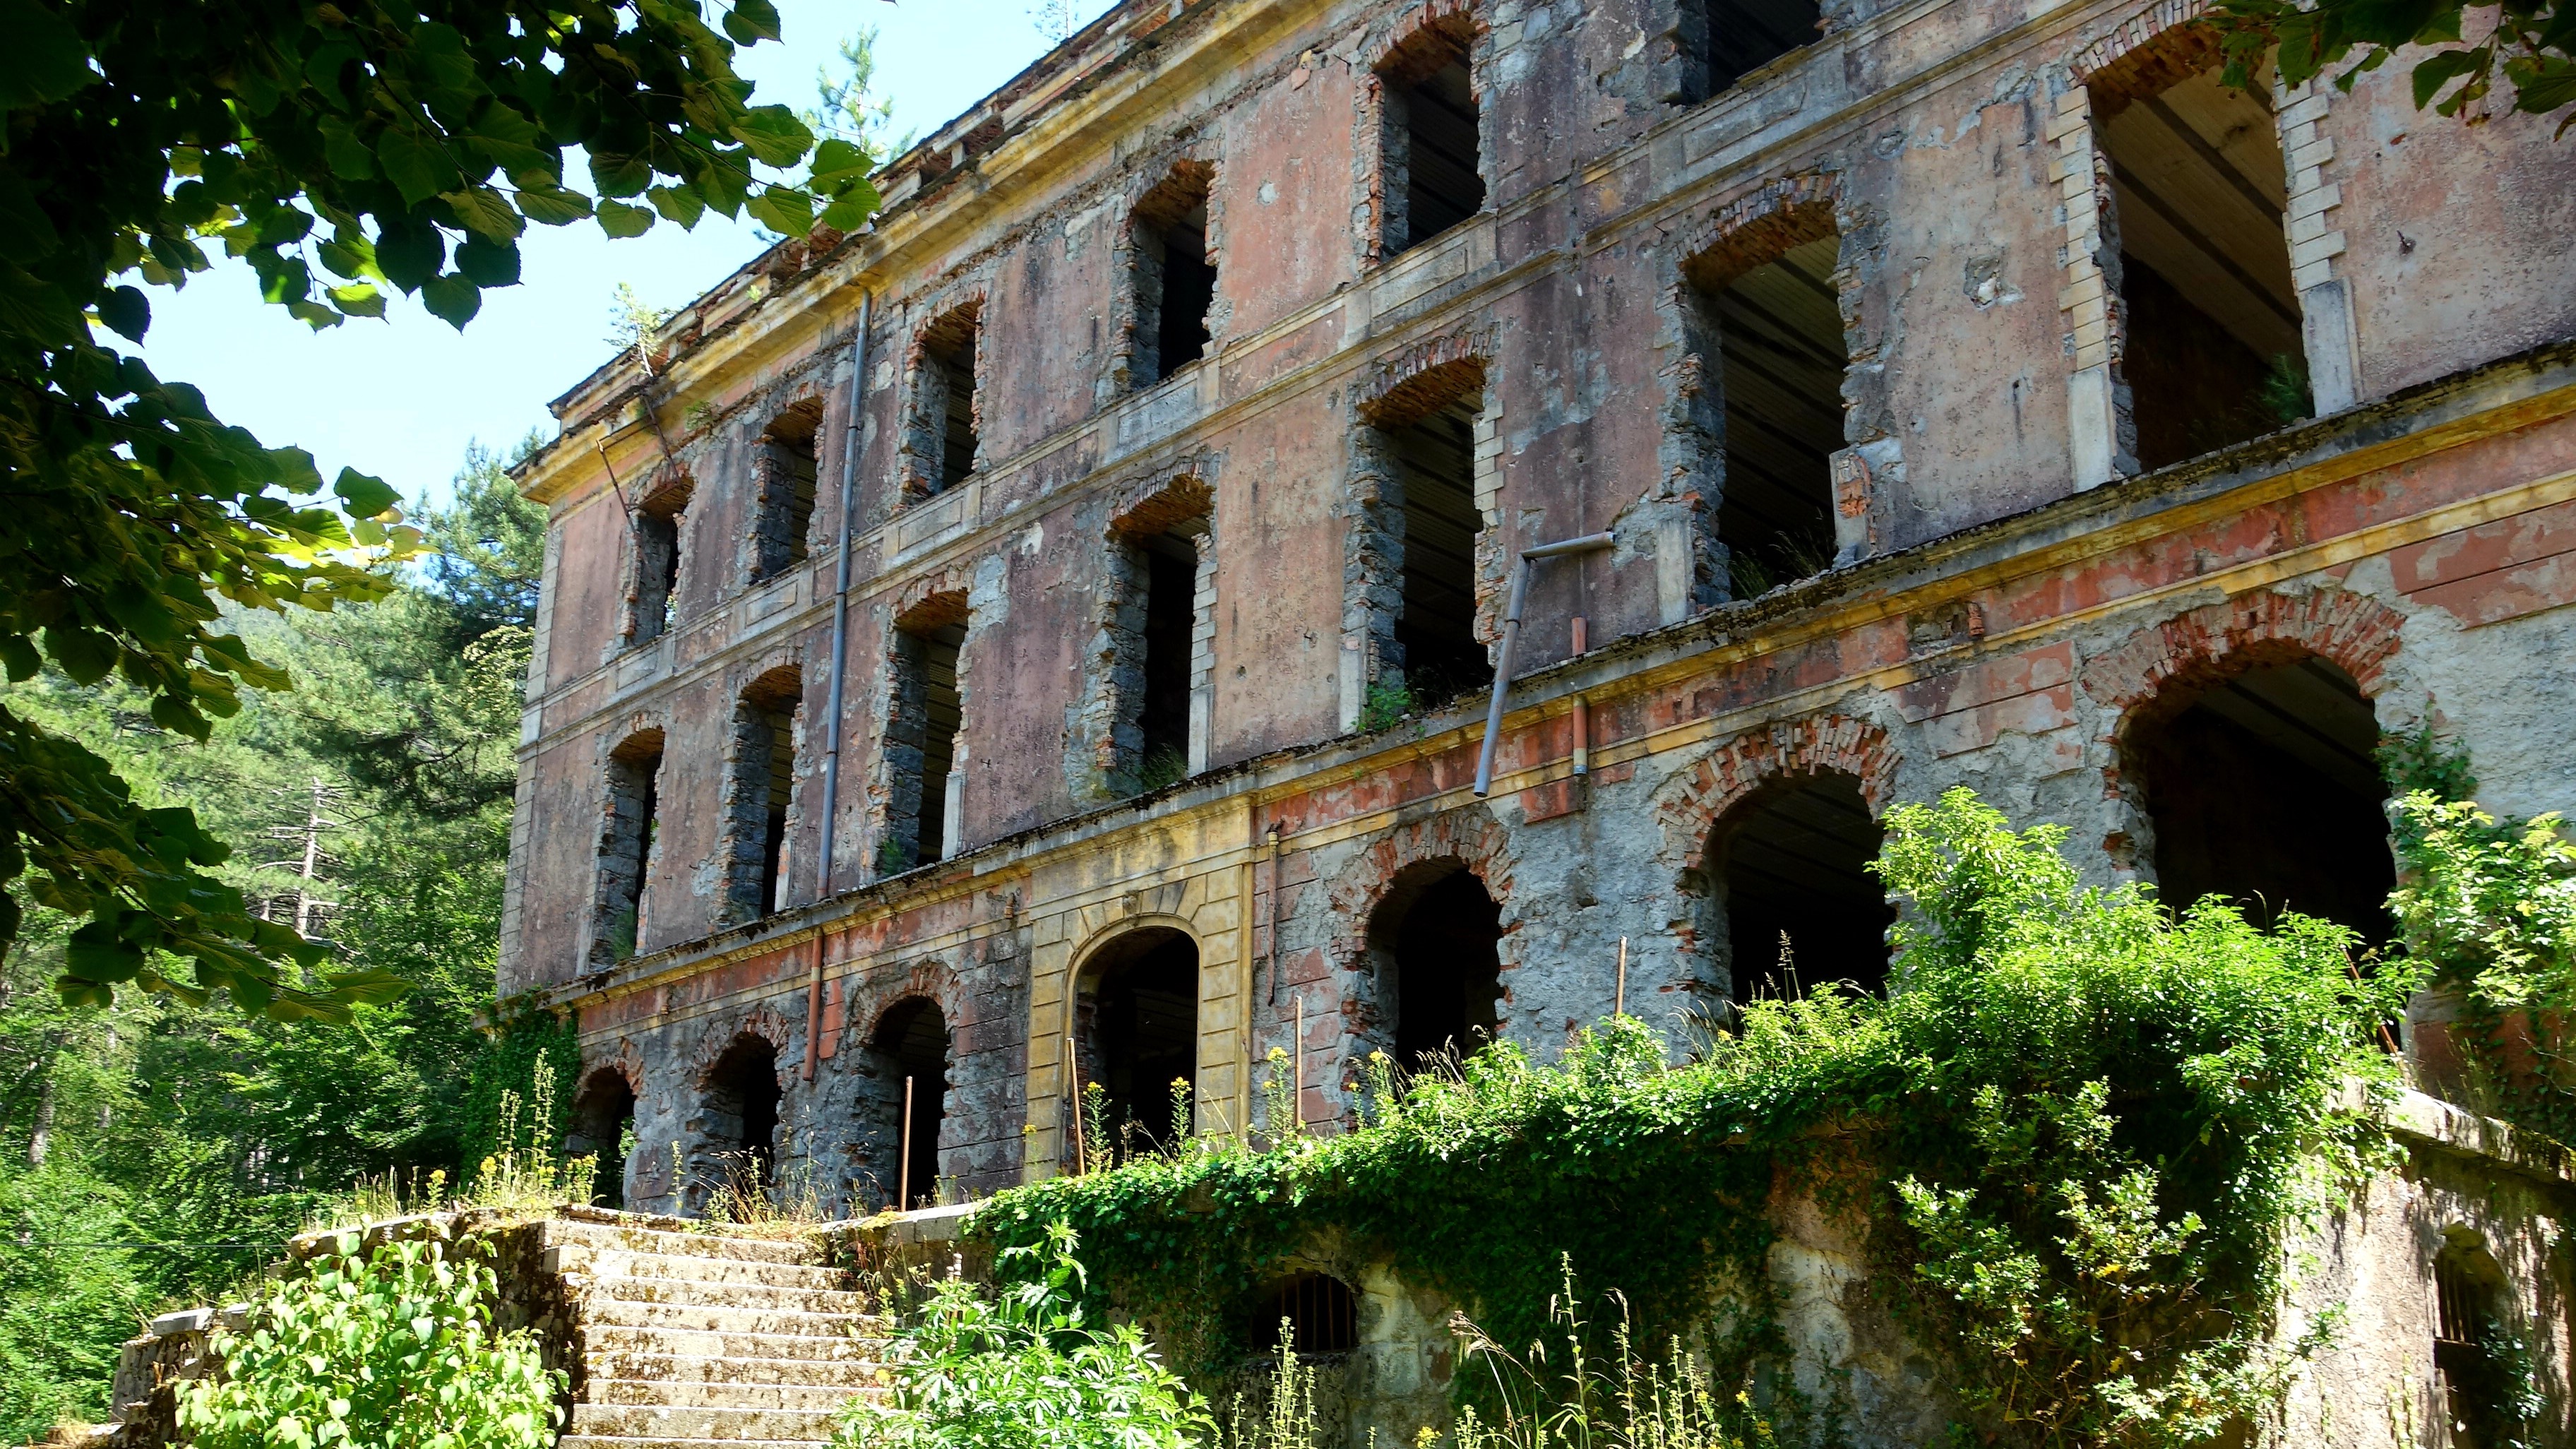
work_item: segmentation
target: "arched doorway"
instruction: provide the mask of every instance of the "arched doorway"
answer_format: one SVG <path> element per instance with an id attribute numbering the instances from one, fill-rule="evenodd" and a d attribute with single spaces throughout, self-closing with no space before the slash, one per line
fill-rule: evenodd
<path id="1" fill-rule="evenodd" d="M 913 996 L 886 1010 L 868 1041 L 868 1081 L 862 1088 L 862 1130 L 868 1139 L 865 1154 L 877 1204 L 907 1209 L 937 1202 L 951 1036 L 936 1002 Z"/>
<path id="2" fill-rule="evenodd" d="M 2384 904 L 2395 880 L 2382 805 L 2388 795 L 2374 758 L 2380 731 L 2373 706 L 2348 673 L 2323 657 L 2303 656 L 2170 685 L 2136 713 L 2123 739 L 2123 764 L 2153 825 L 2153 862 L 2162 900 L 2177 912 L 2212 894 L 2234 900 L 2258 923 L 2269 925 L 2284 909 L 2336 921 L 2377 945 L 2390 935 Z"/>
<path id="3" fill-rule="evenodd" d="M 599 1206 L 621 1210 L 625 1205 L 625 1177 L 628 1144 L 636 1116 L 636 1097 L 624 1073 L 611 1066 L 592 1070 L 576 1093 L 564 1150 L 569 1158 L 588 1155 L 596 1157 L 593 1200 Z"/>
<path id="4" fill-rule="evenodd" d="M 712 1179 L 701 1185 L 709 1192 L 767 1193 L 776 1187 L 777 1137 L 781 1091 L 777 1076 L 777 1049 L 771 1042 L 750 1032 L 736 1036 L 706 1074 L 704 1149 L 711 1157 Z"/>
<path id="5" fill-rule="evenodd" d="M 1424 1057 L 1453 1052 L 1462 1057 L 1481 1049 L 1499 1029 L 1500 909 L 1479 876 L 1460 859 L 1423 862 L 1400 872 L 1369 918 L 1368 942 L 1377 973 L 1382 1035 L 1391 1041 L 1396 1062 L 1407 1069 L 1419 1068 Z"/>
<path id="6" fill-rule="evenodd" d="M 1124 934 L 1096 951 L 1080 973 L 1075 1000 L 1076 1059 L 1085 1089 L 1096 1082 L 1106 1091 L 1105 1120 L 1112 1141 L 1086 1143 L 1093 1153 L 1113 1146 L 1121 1155 L 1175 1144 L 1176 1082 L 1194 1087 L 1197 1050 L 1198 950 L 1188 933 L 1169 927 L 1150 927 Z"/>
<path id="7" fill-rule="evenodd" d="M 1712 938 L 1725 941 L 1733 1000 L 1744 1003 L 1761 996 L 1796 997 L 1827 982 L 1845 982 L 1868 994 L 1884 992 L 1888 971 L 1887 929 L 1895 917 L 1879 880 L 1866 869 L 1880 849 L 1883 833 L 1854 777 L 1839 772 L 1777 776 L 1722 813 L 1711 832 L 1705 868 L 1714 907 Z"/>

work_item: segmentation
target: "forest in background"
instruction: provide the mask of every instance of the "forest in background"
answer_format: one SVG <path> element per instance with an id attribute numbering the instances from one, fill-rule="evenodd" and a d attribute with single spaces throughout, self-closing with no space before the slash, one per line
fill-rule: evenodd
<path id="1" fill-rule="evenodd" d="M 350 1026 L 254 1019 L 221 998 L 199 1007 L 143 991 L 120 992 L 112 1009 L 65 1008 L 55 987 L 71 922 L 36 907 L 0 969 L 0 1444 L 40 1439 L 58 1420 L 102 1420 L 118 1345 L 156 1311 L 214 1299 L 279 1256 L 284 1242 L 365 1178 L 463 1177 L 493 1148 L 503 1090 L 529 1095 L 530 1052 L 490 1039 L 477 1022 L 491 1013 L 520 711 L 539 584 L 544 512 L 516 497 L 501 456 L 478 447 L 465 460 L 451 504 L 417 519 L 429 543 L 388 598 L 331 612 L 240 617 L 244 638 L 294 675 L 294 691 L 250 696 L 202 745 L 153 724 L 143 695 L 117 680 L 82 688 L 52 669 L 7 690 L 10 707 L 111 760 L 146 806 L 186 805 L 232 852 L 218 872 L 268 917 L 334 943 L 342 966 L 393 971 L 412 985 L 397 1001 L 359 1007 Z"/>

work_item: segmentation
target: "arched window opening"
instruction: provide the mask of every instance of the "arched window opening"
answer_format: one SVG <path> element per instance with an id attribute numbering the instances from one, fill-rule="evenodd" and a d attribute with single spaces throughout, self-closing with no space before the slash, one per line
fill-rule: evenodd
<path id="1" fill-rule="evenodd" d="M 743 921 L 772 915 L 784 906 L 789 815 L 793 799 L 796 727 L 804 693 L 800 669 L 790 665 L 764 673 L 745 690 L 736 708 L 727 811 L 728 882 L 724 920 Z"/>
<path id="2" fill-rule="evenodd" d="M 1114 797 L 1163 788 L 1192 774 L 1195 745 L 1194 713 L 1204 714 L 1203 690 L 1212 667 L 1215 591 L 1209 490 L 1197 480 L 1183 477 L 1122 516 L 1110 529 L 1105 607 L 1097 654 L 1111 702 L 1103 790 Z"/>
<path id="3" fill-rule="evenodd" d="M 625 1177 L 636 1114 L 636 1097 L 624 1074 L 613 1068 L 602 1068 L 589 1073 L 576 1095 L 564 1149 L 568 1157 L 595 1156 L 594 1201 L 597 1205 L 618 1210 L 625 1206 Z"/>
<path id="4" fill-rule="evenodd" d="M 2529 1426 L 2518 1407 L 2523 1395 L 2512 1360 L 2519 1356 L 2502 1314 L 2504 1278 L 2479 1234 L 2464 1228 L 2451 1228 L 2448 1243 L 2434 1256 L 2434 1363 L 2442 1385 L 2451 1449 L 2500 1449 L 2504 1445 L 2529 1442 Z"/>
<path id="5" fill-rule="evenodd" d="M 1169 1147 L 1191 1127 L 1176 1122 L 1180 1101 L 1176 1086 L 1194 1087 L 1197 1051 L 1198 953 L 1195 941 L 1179 929 L 1156 927 L 1130 932 L 1100 949 L 1083 971 L 1075 1002 L 1077 1061 L 1084 1090 L 1097 1083 L 1104 1091 L 1106 1142 L 1085 1142 L 1090 1151 L 1112 1150 L 1124 1155 Z"/>
<path id="6" fill-rule="evenodd" d="M 762 1037 L 747 1032 L 734 1038 L 706 1075 L 705 1126 L 706 1150 L 712 1155 L 718 1181 L 704 1185 L 716 1192 L 744 1196 L 765 1194 L 776 1186 L 777 1136 L 781 1098 L 775 1046 Z"/>
<path id="7" fill-rule="evenodd" d="M 822 415 L 822 403 L 810 399 L 785 409 L 763 434 L 758 462 L 759 493 L 754 510 L 751 578 L 754 583 L 771 580 L 809 558 L 811 521 L 817 504 L 818 436 Z"/>
<path id="8" fill-rule="evenodd" d="M 1748 598 L 1826 570 L 1836 555 L 1830 458 L 1847 441 L 1842 389 L 1849 358 L 1836 282 L 1840 242 L 1826 217 L 1800 214 L 1784 236 L 1824 229 L 1748 268 L 1711 258 L 1686 266 L 1681 317 L 1686 344 L 1700 363 L 1701 387 L 1689 402 L 1690 449 L 1717 502 L 1716 537 L 1727 551 L 1730 597 Z"/>
<path id="9" fill-rule="evenodd" d="M 606 776 L 602 828 L 597 854 L 591 961 L 594 967 L 610 966 L 634 956 L 644 935 L 644 906 L 658 817 L 658 776 L 663 757 L 664 735 L 659 728 L 637 732 L 611 752 Z"/>
<path id="10" fill-rule="evenodd" d="M 2377 945 L 2390 936 L 2384 903 L 2395 882 L 2382 805 L 2387 793 L 2373 756 L 2380 735 L 2373 705 L 2340 667 L 2313 655 L 2244 670 L 2216 682 L 2170 686 L 2131 723 L 2123 751 L 2153 825 L 2155 870 L 2163 901 L 2178 913 L 2205 896 L 2229 897 L 2266 925 L 2285 909 L 2336 921 Z"/>
<path id="11" fill-rule="evenodd" d="M 1284 1327 L 1300 1357 L 1352 1352 L 1359 1344 L 1356 1296 L 1348 1285 L 1328 1274 L 1305 1271 L 1273 1286 L 1260 1295 L 1245 1341 L 1277 1348 Z"/>
<path id="12" fill-rule="evenodd" d="M 1707 872 L 1722 919 L 1734 1000 L 1742 1002 L 1761 996 L 1797 997 L 1827 982 L 1845 982 L 1868 994 L 1884 992 L 1889 965 L 1885 933 L 1895 916 L 1879 880 L 1865 868 L 1879 853 L 1883 833 L 1853 776 L 1830 772 L 1776 778 L 1724 813 L 1711 834 Z"/>
<path id="13" fill-rule="evenodd" d="M 936 1003 L 921 997 L 899 1002 L 883 1016 L 871 1038 L 867 1068 L 873 1078 L 863 1089 L 863 1104 L 876 1197 L 882 1204 L 908 1209 L 939 1201 L 939 1163 L 949 1071 L 950 1032 Z"/>
<path id="14" fill-rule="evenodd" d="M 2095 143 L 2109 164 L 2111 200 L 2102 230 L 2125 318 L 2120 370 L 2131 396 L 2138 463 L 2150 470 L 2260 435 L 2308 415 L 2302 317 L 2285 228 L 2287 167 L 2269 98 L 2269 63 L 2259 66 L 2255 90 L 2235 91 L 2220 84 L 2222 49 L 2188 28 L 2131 53 L 2089 81 Z"/>
<path id="15" fill-rule="evenodd" d="M 1420 864 L 1401 874 L 1371 917 L 1368 938 L 1377 969 L 1382 1033 L 1391 1040 L 1398 1065 L 1417 1070 L 1426 1056 L 1474 1054 L 1490 1041 L 1499 1029 L 1499 904 L 1487 893 L 1483 881 L 1461 861 L 1449 860 Z M 1383 1019 L 1390 1004 L 1393 1020 Z"/>
<path id="16" fill-rule="evenodd" d="M 1210 339 L 1209 313 L 1215 301 L 1216 269 L 1207 256 L 1207 205 L 1212 169 L 1202 162 L 1185 162 L 1138 201 L 1133 213 L 1132 259 L 1135 312 L 1131 380 L 1138 387 L 1149 386 L 1201 358 Z"/>
<path id="17" fill-rule="evenodd" d="M 1382 88 L 1382 194 L 1381 253 L 1388 258 L 1430 240 L 1483 210 L 1487 188 L 1480 169 L 1480 112 L 1468 65 L 1471 32 L 1461 23 L 1426 26 L 1377 70 Z"/>
<path id="18" fill-rule="evenodd" d="M 1672 99 L 1691 105 L 1728 90 L 1745 75 L 1815 41 L 1821 27 L 1821 7 L 1814 0 L 1678 0 L 1674 38 L 1680 69 Z"/>

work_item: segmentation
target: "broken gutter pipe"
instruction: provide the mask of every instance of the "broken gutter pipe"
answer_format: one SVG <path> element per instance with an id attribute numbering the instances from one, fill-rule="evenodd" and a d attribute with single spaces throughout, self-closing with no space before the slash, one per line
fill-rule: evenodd
<path id="1" fill-rule="evenodd" d="M 872 295 L 862 290 L 852 349 L 852 374 L 840 482 L 840 509 L 823 767 L 823 807 L 818 840 L 817 902 L 832 896 L 840 754 L 847 667 L 849 593 L 852 586 L 856 464 L 861 438 L 868 333 L 872 310 Z M 819 1034 L 825 951 L 825 936 L 818 929 L 808 987 L 808 1014 L 803 1080 L 812 1082 L 819 1065 Z"/>
<path id="2" fill-rule="evenodd" d="M 1588 776 L 1590 769 L 1590 725 L 1588 697 L 1579 693 L 1574 696 L 1572 711 L 1572 773 L 1576 776 Z M 1588 651 L 1588 622 L 1584 615 L 1576 615 L 1571 622 L 1571 656 L 1579 656 Z"/>
<path id="3" fill-rule="evenodd" d="M 1511 663 L 1533 564 L 1540 560 L 1596 551 L 1610 547 L 1614 541 L 1612 533 L 1603 532 L 1522 550 L 1510 593 L 1474 786 L 1475 797 L 1488 796 L 1510 675 Z"/>

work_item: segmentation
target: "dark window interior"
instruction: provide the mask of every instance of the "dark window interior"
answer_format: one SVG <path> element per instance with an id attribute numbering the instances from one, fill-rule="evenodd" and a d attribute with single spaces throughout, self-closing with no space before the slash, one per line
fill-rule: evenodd
<path id="1" fill-rule="evenodd" d="M 783 414 L 764 436 L 765 462 L 757 523 L 755 579 L 768 579 L 809 558 L 811 525 L 817 494 L 819 409 L 809 404 Z"/>
<path id="2" fill-rule="evenodd" d="M 611 756 L 608 772 L 609 813 L 598 864 L 601 881 L 598 921 L 592 949 L 594 964 L 605 965 L 631 957 L 637 950 L 641 908 L 658 813 L 658 774 L 663 758 L 663 738 L 658 729 L 626 741 Z"/>
<path id="3" fill-rule="evenodd" d="M 623 1194 L 626 1164 L 623 1145 L 635 1119 L 636 1099 L 622 1072 L 611 1069 L 594 1071 L 584 1082 L 574 1104 L 572 1127 L 565 1144 L 566 1156 L 593 1155 L 596 1159 L 594 1203 L 616 1210 L 625 1207 Z"/>
<path id="4" fill-rule="evenodd" d="M 1812 0 L 1680 0 L 1677 19 L 1677 49 L 1685 65 L 1679 99 L 1693 103 L 1731 88 L 1740 77 L 1816 40 L 1820 29 L 1821 7 Z"/>
<path id="5" fill-rule="evenodd" d="M 1394 634 L 1403 648 L 1405 679 L 1418 703 L 1433 705 L 1489 684 L 1493 673 L 1485 648 L 1473 635 L 1476 604 L 1474 548 L 1482 521 L 1474 499 L 1473 422 L 1482 405 L 1480 393 L 1470 393 L 1417 421 L 1386 429 L 1404 481 L 1402 603 Z"/>
<path id="6" fill-rule="evenodd" d="M 897 1006 L 879 1025 L 876 1048 L 894 1063 L 898 1079 L 891 1084 L 899 1103 L 902 1086 L 910 1082 L 911 1104 L 906 1134 L 904 1180 L 883 1185 L 890 1190 L 909 1189 L 910 1199 L 899 1206 L 909 1209 L 936 1201 L 940 1140 L 944 1117 L 950 1036 L 938 1008 L 931 1001 L 917 999 Z"/>
<path id="7" fill-rule="evenodd" d="M 1723 412 L 1724 463 L 1718 523 L 1719 538 L 1728 549 L 1732 594 L 1742 599 L 1820 572 L 1832 564 L 1834 549 L 1830 457 L 1845 444 L 1842 386 L 1848 358 L 1833 275 L 1838 259 L 1839 239 L 1829 236 L 1798 246 L 1777 260 L 1734 278 L 1719 292 L 1699 294 L 1703 328 L 1723 361 L 1718 382 Z"/>
<path id="8" fill-rule="evenodd" d="M 1203 199 L 1161 230 L 1161 262 L 1158 271 L 1156 358 L 1149 380 L 1158 380 L 1200 358 L 1209 340 L 1208 313 L 1213 304 L 1216 273 L 1206 258 L 1206 209 Z"/>
<path id="9" fill-rule="evenodd" d="M 674 621 L 680 560 L 681 523 L 688 498 L 676 494 L 637 505 L 631 519 L 635 534 L 636 562 L 632 617 L 628 638 L 634 645 L 649 642 L 666 632 Z"/>
<path id="10" fill-rule="evenodd" d="M 1179 754 L 1186 765 L 1197 568 L 1195 549 L 1190 538 L 1167 533 L 1141 541 L 1147 576 L 1144 640 L 1144 691 L 1141 713 L 1143 767 L 1149 778 L 1158 778 L 1158 766 L 1167 771 L 1170 755 Z"/>
<path id="11" fill-rule="evenodd" d="M 1883 833 L 1851 776 L 1830 773 L 1777 778 L 1726 813 L 1712 834 L 1709 869 L 1724 907 L 1734 999 L 1798 997 L 1829 981 L 1847 982 L 1868 994 L 1885 990 L 1889 959 L 1884 933 L 1895 917 L 1879 881 L 1864 868 L 1879 852 Z"/>
<path id="12" fill-rule="evenodd" d="M 966 629 L 962 622 L 933 628 L 922 634 L 921 665 L 925 714 L 922 778 L 917 826 L 918 860 L 925 862 L 944 858 L 947 846 L 944 835 L 947 797 L 955 753 L 955 741 L 963 720 L 957 676 L 958 660 Z"/>
<path id="13" fill-rule="evenodd" d="M 771 711 L 763 717 L 772 738 L 767 764 L 764 829 L 760 877 L 763 893 L 763 914 L 773 914 L 782 908 L 784 892 L 782 869 L 793 774 L 793 714 Z"/>
<path id="14" fill-rule="evenodd" d="M 747 1187 L 769 1188 L 776 1184 L 776 1139 L 781 1094 L 776 1076 L 776 1048 L 763 1038 L 747 1034 L 734 1039 L 709 1072 L 707 1105 L 711 1148 L 718 1156 L 729 1181 Z"/>
<path id="15" fill-rule="evenodd" d="M 2225 89 L 2211 67 L 2146 97 L 2095 93 L 2097 140 L 2111 163 L 2114 233 L 2119 240 L 2120 294 L 2127 310 L 2122 374 L 2131 391 L 2139 462 L 2154 469 L 2254 437 L 2307 415 L 2301 321 L 2284 230 L 2286 167 L 2267 93 Z"/>
<path id="16" fill-rule="evenodd" d="M 1107 1094 L 1107 1125 L 1114 1142 L 1085 1144 L 1094 1152 L 1113 1149 L 1123 1152 L 1171 1146 L 1175 1112 L 1174 1082 L 1195 1082 L 1199 953 L 1185 932 L 1150 927 L 1110 944 L 1086 973 L 1090 979 L 1082 995 L 1084 1051 L 1081 1060 L 1085 1085 L 1097 1082 Z"/>
<path id="17" fill-rule="evenodd" d="M 2131 729 L 2125 754 L 2142 787 L 2155 834 L 2154 861 L 2163 901 L 2178 912 L 2208 894 L 2235 899 L 2255 921 L 2267 923 L 2285 909 L 2337 921 L 2376 945 L 2389 939 L 2384 901 L 2395 882 L 2382 805 L 2388 794 L 2373 757 L 2380 736 L 2373 707 L 2343 671 L 2321 658 L 2256 668 L 2144 715 Z"/>
<path id="18" fill-rule="evenodd" d="M 1381 981 L 1382 1002 L 1392 986 L 1394 1057 L 1406 1069 L 1418 1068 L 1424 1056 L 1454 1051 L 1463 1058 L 1489 1042 L 1499 1026 L 1499 905 L 1488 895 L 1480 878 L 1458 862 L 1426 867 L 1400 880 L 1371 918 L 1370 940 L 1381 954 L 1381 970 L 1392 967 L 1393 982 Z"/>
<path id="19" fill-rule="evenodd" d="M 1283 1327 L 1292 1335 L 1293 1348 L 1300 1357 L 1353 1352 L 1359 1345 L 1356 1296 L 1347 1284 L 1327 1274 L 1300 1273 L 1264 1292 L 1254 1310 L 1245 1341 L 1277 1347 Z"/>
<path id="20" fill-rule="evenodd" d="M 1475 215 L 1485 204 L 1486 186 L 1479 170 L 1479 117 L 1463 49 L 1441 37 L 1451 51 L 1435 69 L 1402 89 L 1406 148 L 1403 182 L 1407 199 L 1402 239 L 1389 238 L 1388 256 L 1427 241 Z"/>
<path id="21" fill-rule="evenodd" d="M 941 492 L 969 478 L 977 468 L 980 443 L 975 414 L 976 363 L 979 323 L 969 317 L 935 330 L 926 342 L 924 367 L 934 378 L 942 414 L 939 421 L 941 442 L 937 489 Z"/>

